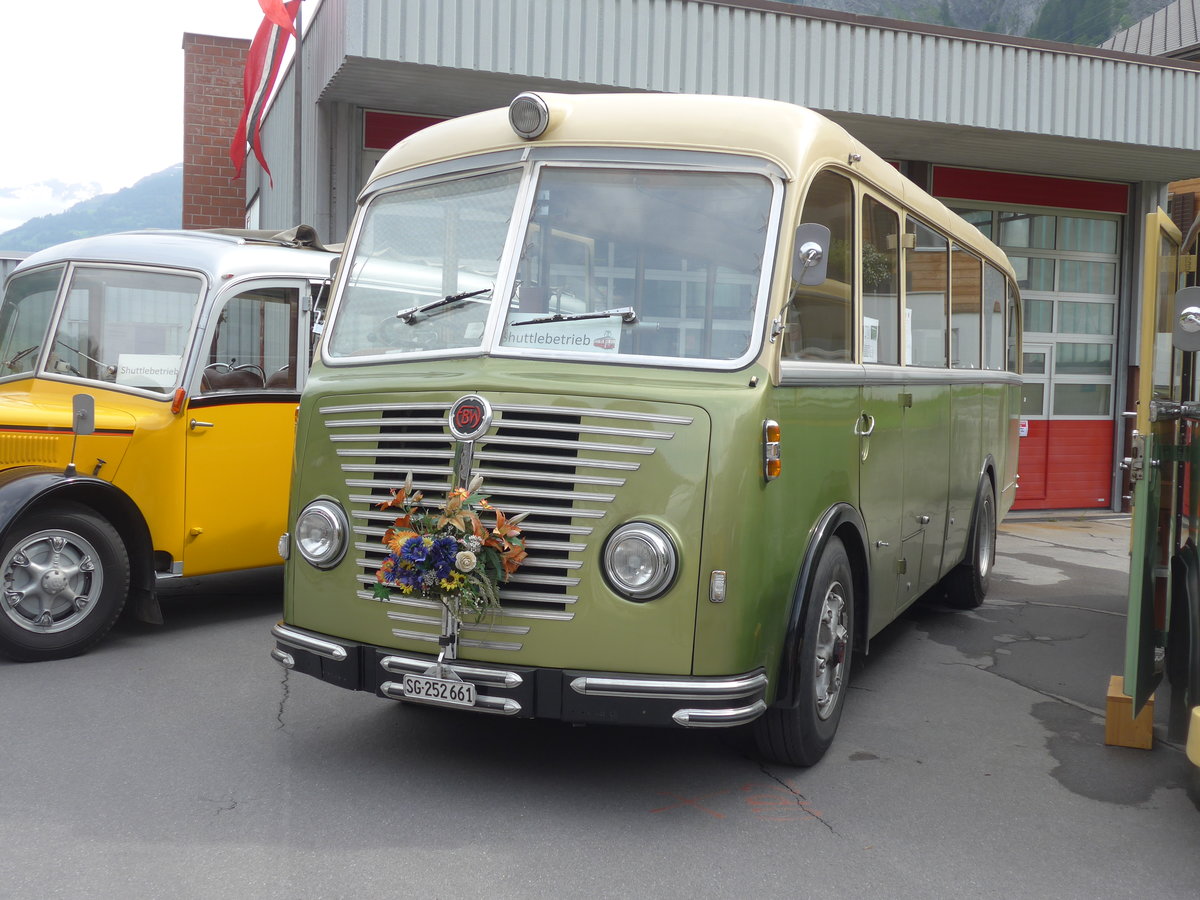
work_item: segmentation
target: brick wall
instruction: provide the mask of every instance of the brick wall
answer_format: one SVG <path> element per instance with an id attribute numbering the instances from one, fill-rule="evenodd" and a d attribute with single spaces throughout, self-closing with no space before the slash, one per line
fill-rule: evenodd
<path id="1" fill-rule="evenodd" d="M 245 227 L 245 177 L 237 175 L 229 157 L 229 148 L 242 108 L 242 79 L 250 40 L 185 33 L 183 40 L 185 56 L 184 101 L 184 131 L 182 228 L 189 229 Z"/>

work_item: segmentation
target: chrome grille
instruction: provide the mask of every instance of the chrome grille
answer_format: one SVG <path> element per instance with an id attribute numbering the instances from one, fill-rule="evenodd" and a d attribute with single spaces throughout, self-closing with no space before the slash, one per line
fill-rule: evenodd
<path id="1" fill-rule="evenodd" d="M 665 442 L 693 420 L 689 417 L 503 403 L 492 400 L 493 421 L 488 431 L 475 442 L 472 474 L 482 475 L 490 503 L 510 515 L 529 512 L 522 525 L 528 557 L 499 593 L 504 613 L 499 619 L 464 623 L 460 646 L 518 651 L 521 637 L 540 621 L 571 621 L 584 571 L 582 558 L 596 527 L 633 473 Z M 426 505 L 441 507 L 452 484 L 455 443 L 447 424 L 451 401 L 437 403 L 327 405 L 320 409 L 346 481 L 361 599 L 374 599 L 375 574 L 386 554 L 381 539 L 396 515 L 376 508 L 412 472 L 414 488 L 424 492 Z M 441 627 L 438 602 L 395 593 L 382 603 L 394 605 L 387 616 L 398 625 L 392 632 L 401 639 L 436 642 Z"/>

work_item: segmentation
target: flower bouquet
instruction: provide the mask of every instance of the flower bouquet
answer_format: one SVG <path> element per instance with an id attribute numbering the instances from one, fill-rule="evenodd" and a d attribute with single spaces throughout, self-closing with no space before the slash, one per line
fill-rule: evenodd
<path id="1" fill-rule="evenodd" d="M 498 588 L 524 561 L 526 554 L 519 524 L 527 516 L 526 512 L 508 519 L 502 511 L 491 506 L 479 492 L 483 477 L 477 476 L 468 487 L 451 489 L 443 509 L 422 507 L 423 493 L 413 491 L 411 472 L 402 487 L 378 505 L 380 509 L 397 509 L 400 514 L 382 537 L 389 552 L 376 574 L 375 598 L 387 599 L 393 589 L 403 594 L 435 598 L 460 622 L 464 615 L 473 615 L 477 621 L 484 613 L 500 608 Z M 483 523 L 485 515 L 492 523 L 490 528 Z"/>

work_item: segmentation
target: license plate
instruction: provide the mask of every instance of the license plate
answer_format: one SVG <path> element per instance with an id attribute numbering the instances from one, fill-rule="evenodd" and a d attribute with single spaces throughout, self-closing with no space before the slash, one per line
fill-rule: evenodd
<path id="1" fill-rule="evenodd" d="M 469 707 L 476 705 L 476 689 L 474 684 L 448 679 L 444 679 L 421 675 L 404 674 L 402 684 L 403 693 L 406 697 L 431 703 Z"/>

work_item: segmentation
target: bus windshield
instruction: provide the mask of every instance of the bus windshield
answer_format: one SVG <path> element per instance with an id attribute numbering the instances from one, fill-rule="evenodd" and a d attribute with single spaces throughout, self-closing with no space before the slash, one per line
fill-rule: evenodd
<path id="1" fill-rule="evenodd" d="M 177 387 L 197 304 L 205 284 L 199 276 L 129 268 L 77 266 L 72 270 L 63 307 L 49 339 L 45 340 L 63 267 L 36 271 L 11 280 L 0 317 L 0 347 L 4 358 L 0 375 L 33 371 L 42 357 L 42 370 L 57 376 L 109 383 L 165 395 Z"/>
<path id="2" fill-rule="evenodd" d="M 56 266 L 15 276 L 9 283 L 0 312 L 0 377 L 30 373 L 34 370 L 43 341 L 47 331 L 64 266 Z"/>
<path id="3" fill-rule="evenodd" d="M 510 261 L 503 258 L 521 175 L 515 170 L 382 194 L 366 212 L 335 317 L 327 352 L 333 358 L 482 348 L 489 340 L 497 351 L 613 360 L 621 357 L 686 361 L 733 361 L 745 356 L 751 347 L 768 246 L 774 187 L 769 178 L 753 173 L 543 164 L 533 168 L 529 210 Z M 505 303 L 499 326 L 490 337 L 486 328 L 493 304 Z"/>

